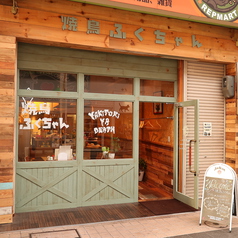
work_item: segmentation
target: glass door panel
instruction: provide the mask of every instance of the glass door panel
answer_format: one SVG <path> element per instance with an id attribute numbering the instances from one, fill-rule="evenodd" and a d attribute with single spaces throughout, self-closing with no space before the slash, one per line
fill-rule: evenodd
<path id="1" fill-rule="evenodd" d="M 175 146 L 174 177 L 174 198 L 175 198 L 187 204 L 196 208 L 198 207 L 198 147 L 199 143 L 198 132 L 198 100 L 184 102 L 175 104 L 175 126 L 176 130 L 175 141 L 176 148 Z"/>

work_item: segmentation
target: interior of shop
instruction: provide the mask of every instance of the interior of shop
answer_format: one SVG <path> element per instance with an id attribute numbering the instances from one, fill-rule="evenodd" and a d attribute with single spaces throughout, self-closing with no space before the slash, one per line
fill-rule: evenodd
<path id="1" fill-rule="evenodd" d="M 173 183 L 172 185 L 173 177 L 173 129 L 174 124 L 173 117 L 173 104 L 160 103 L 154 103 L 140 102 L 140 131 L 139 154 L 139 167 L 142 175 L 139 179 L 139 200 L 143 201 L 146 200 L 153 200 L 168 199 L 172 198 L 173 192 Z M 159 104 L 160 111 L 158 112 L 154 110 Z"/>

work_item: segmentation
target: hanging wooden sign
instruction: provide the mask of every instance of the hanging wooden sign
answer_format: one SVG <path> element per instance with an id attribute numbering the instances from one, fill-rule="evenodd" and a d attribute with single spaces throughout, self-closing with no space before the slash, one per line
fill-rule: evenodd
<path id="1" fill-rule="evenodd" d="M 201 225 L 202 220 L 209 224 L 219 225 L 221 227 L 225 227 L 229 225 L 230 231 L 231 232 L 232 219 L 232 215 L 234 204 L 234 197 L 235 191 L 234 191 L 236 183 L 236 176 L 234 170 L 229 166 L 225 164 L 221 163 L 217 163 L 210 166 L 206 171 L 204 178 L 203 192 L 201 210 L 200 216 L 200 220 L 199 224 Z"/>

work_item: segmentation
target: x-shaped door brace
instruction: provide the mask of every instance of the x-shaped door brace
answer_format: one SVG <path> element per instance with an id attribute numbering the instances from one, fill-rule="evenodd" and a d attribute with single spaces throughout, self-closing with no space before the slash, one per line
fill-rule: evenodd
<path id="1" fill-rule="evenodd" d="M 87 168 L 85 168 L 82 170 L 96 179 L 101 180 L 99 181 L 103 182 L 101 185 L 94 189 L 89 193 L 83 197 L 83 201 L 85 202 L 86 201 L 92 197 L 100 191 L 108 186 L 109 186 L 114 189 L 123 194 L 129 198 L 132 197 L 132 194 L 126 191 L 125 190 L 114 183 L 117 179 L 127 173 L 135 167 L 132 164 L 125 169 L 116 174 L 110 178 L 110 180 L 95 172 Z"/>
<path id="2" fill-rule="evenodd" d="M 16 204 L 18 206 L 16 207 L 21 207 L 32 200 L 37 197 L 44 192 L 48 190 L 50 192 L 66 200 L 71 203 L 75 203 L 76 202 L 76 198 L 72 197 L 65 193 L 53 187 L 55 185 L 64 179 L 72 174 L 77 171 L 78 168 L 77 167 L 75 168 L 71 168 L 67 171 L 65 173 L 61 174 L 49 182 L 45 182 L 40 180 L 34 176 L 22 170 L 18 170 L 17 174 L 19 175 L 40 187 L 41 188 L 37 191 L 27 196 Z"/>

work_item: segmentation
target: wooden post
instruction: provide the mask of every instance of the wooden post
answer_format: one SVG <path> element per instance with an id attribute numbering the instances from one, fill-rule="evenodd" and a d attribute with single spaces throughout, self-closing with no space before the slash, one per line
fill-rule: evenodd
<path id="1" fill-rule="evenodd" d="M 15 37 L 4 36 L 0 36 L 0 106 L 1 110 L 0 119 L 0 223 L 8 223 L 12 222 L 13 213 L 14 197 L 13 193 L 14 163 L 14 133 L 15 111 L 15 88 L 16 54 L 16 41 Z"/>
<path id="2" fill-rule="evenodd" d="M 236 89 L 237 85 L 237 81 L 235 84 L 235 95 L 233 98 L 227 99 L 226 100 L 226 149 L 225 162 L 234 169 L 237 174 L 238 172 L 238 157 L 237 148 L 238 150 L 237 141 L 237 135 L 236 135 L 238 131 L 237 116 L 237 101 L 236 103 L 237 97 Z M 226 75 L 230 75 L 235 76 L 236 74 L 236 63 L 232 63 L 234 64 L 228 64 L 226 67 Z"/>

